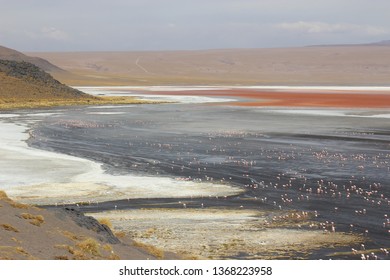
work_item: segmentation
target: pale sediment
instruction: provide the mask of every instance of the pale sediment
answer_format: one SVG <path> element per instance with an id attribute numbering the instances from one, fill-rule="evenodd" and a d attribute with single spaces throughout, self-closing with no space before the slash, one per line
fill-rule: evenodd
<path id="1" fill-rule="evenodd" d="M 321 230 L 308 228 L 304 225 L 309 221 L 295 221 L 287 227 L 280 224 L 276 226 L 268 223 L 269 211 L 242 209 L 238 210 L 230 209 L 204 208 L 199 207 L 198 209 L 154 209 L 120 210 L 88 214 L 98 219 L 106 218 L 110 220 L 115 231 L 122 231 L 137 241 L 155 246 L 164 250 L 173 251 L 190 258 L 209 259 L 230 259 L 234 258 L 255 259 L 287 259 L 308 258 L 311 252 L 325 248 L 334 248 L 338 246 L 346 246 L 363 241 L 362 236 L 337 232 L 325 233 Z"/>

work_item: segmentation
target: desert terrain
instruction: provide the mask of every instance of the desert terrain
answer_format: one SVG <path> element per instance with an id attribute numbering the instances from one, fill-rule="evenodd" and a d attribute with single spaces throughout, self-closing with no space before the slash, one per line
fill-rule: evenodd
<path id="1" fill-rule="evenodd" d="M 53 72 L 54 77 L 69 85 L 206 85 L 323 85 L 358 86 L 369 85 L 382 86 L 389 85 L 390 67 L 390 48 L 389 44 L 377 45 L 320 46 L 289 48 L 257 49 L 236 49 L 188 51 L 122 52 L 85 52 L 27 53 L 31 56 L 38 56 L 47 60 L 65 70 Z"/>

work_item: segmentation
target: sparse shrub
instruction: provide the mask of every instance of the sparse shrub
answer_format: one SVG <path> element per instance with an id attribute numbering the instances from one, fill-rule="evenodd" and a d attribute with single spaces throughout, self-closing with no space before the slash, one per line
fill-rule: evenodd
<path id="1" fill-rule="evenodd" d="M 107 218 L 102 218 L 98 220 L 99 223 L 107 226 L 111 229 L 113 228 L 111 221 Z"/>
<path id="2" fill-rule="evenodd" d="M 22 209 L 26 209 L 30 207 L 29 206 L 25 204 L 20 203 L 10 200 L 9 199 L 9 204 L 14 208 Z"/>
<path id="3" fill-rule="evenodd" d="M 115 236 L 118 238 L 124 238 L 126 235 L 127 234 L 123 231 L 118 231 L 120 232 L 115 232 Z"/>
<path id="4" fill-rule="evenodd" d="M 4 191 L 0 191 L 0 200 L 3 200 L 9 203 L 12 207 L 16 208 L 25 209 L 29 207 L 28 205 L 19 203 L 14 201 L 10 199 Z"/>
<path id="5" fill-rule="evenodd" d="M 61 231 L 62 234 L 69 239 L 73 241 L 77 241 L 82 240 L 82 237 L 80 237 L 71 232 L 67 231 Z"/>
<path id="6" fill-rule="evenodd" d="M 154 256 L 159 259 L 163 259 L 164 257 L 164 251 L 163 251 L 152 245 L 147 244 L 135 241 L 133 241 L 133 245 L 137 247 L 145 250 L 150 254 Z"/>
<path id="7" fill-rule="evenodd" d="M 103 245 L 102 247 L 105 251 L 112 252 L 113 252 L 113 250 L 111 246 L 108 244 Z"/>
<path id="8" fill-rule="evenodd" d="M 155 228 L 150 228 L 146 230 L 141 236 L 143 238 L 151 238 L 153 234 L 154 235 L 156 233 L 157 229 Z"/>
<path id="9" fill-rule="evenodd" d="M 9 199 L 7 195 L 4 191 L 0 191 L 0 198 L 1 200 L 5 199 Z"/>
<path id="10" fill-rule="evenodd" d="M 44 223 L 44 217 L 41 215 L 33 215 L 29 213 L 22 213 L 20 216 L 21 218 L 30 220 L 30 223 L 36 226 L 41 226 L 42 223 Z"/>
<path id="11" fill-rule="evenodd" d="M 65 255 L 61 256 L 55 256 L 54 259 L 57 260 L 69 260 L 69 257 Z"/>
<path id="12" fill-rule="evenodd" d="M 86 260 L 88 259 L 86 255 L 81 251 L 79 250 L 75 250 L 73 255 L 74 255 L 73 259 L 76 260 Z"/>
<path id="13" fill-rule="evenodd" d="M 13 237 L 10 239 L 16 243 L 20 244 L 22 242 L 17 239 L 18 238 Z"/>
<path id="14" fill-rule="evenodd" d="M 12 226 L 8 224 L 1 224 L 0 226 L 5 230 L 9 231 L 18 232 L 19 232 L 19 230 Z"/>
<path id="15" fill-rule="evenodd" d="M 99 251 L 100 245 L 97 241 L 92 238 L 89 238 L 85 240 L 80 242 L 77 244 L 76 245 L 83 253 L 87 253 L 90 254 L 94 256 L 100 256 L 100 252 Z"/>
<path id="16" fill-rule="evenodd" d="M 25 251 L 22 247 L 18 247 L 17 246 L 16 251 L 24 255 L 29 255 L 29 253 Z"/>
<path id="17" fill-rule="evenodd" d="M 119 256 L 115 254 L 111 254 L 108 259 L 111 260 L 120 260 L 120 257 Z"/>

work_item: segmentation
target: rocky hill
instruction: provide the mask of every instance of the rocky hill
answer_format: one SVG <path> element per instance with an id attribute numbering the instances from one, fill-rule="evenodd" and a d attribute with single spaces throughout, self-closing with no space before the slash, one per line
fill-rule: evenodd
<path id="1" fill-rule="evenodd" d="M 37 66 L 28 62 L 20 62 L 8 60 L 0 60 L 0 109 L 26 107 L 49 106 L 53 104 L 53 102 L 59 103 L 72 101 L 73 102 L 87 102 L 96 98 L 67 86 L 54 79 L 51 75 L 47 73 Z"/>
<path id="2" fill-rule="evenodd" d="M 1 46 L 0 47 L 0 60 L 10 60 L 20 62 L 28 62 L 35 65 L 45 71 L 52 72 L 64 72 L 64 70 L 54 65 L 48 61 L 44 59 L 38 57 L 34 57 L 28 56 L 22 53 L 12 49 Z"/>
<path id="3" fill-rule="evenodd" d="M 65 85 L 56 80 L 49 74 L 44 71 L 39 67 L 31 63 L 27 62 L 20 62 L 8 60 L 0 60 L 0 72 L 4 73 L 6 76 L 15 78 L 22 81 L 37 85 L 42 86 L 42 88 L 48 88 L 52 90 L 52 94 L 56 96 L 69 97 L 74 97 L 86 95 L 80 91 L 76 90 Z"/>
<path id="4" fill-rule="evenodd" d="M 98 97 L 87 94 L 61 83 L 43 70 L 35 65 L 28 62 L 20 62 L 8 60 L 0 60 L 0 110 L 5 109 L 35 108 L 59 106 L 82 105 L 96 105 L 119 104 L 128 104 L 155 103 L 136 99 L 133 97 Z"/>

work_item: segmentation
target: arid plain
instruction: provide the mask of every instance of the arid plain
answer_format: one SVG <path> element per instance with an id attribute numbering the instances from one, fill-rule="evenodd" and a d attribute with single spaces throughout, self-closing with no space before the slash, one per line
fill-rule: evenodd
<path id="1" fill-rule="evenodd" d="M 256 49 L 207 50 L 199 51 L 130 52 L 79 52 L 57 53 L 29 53 L 29 55 L 41 57 L 70 72 L 53 72 L 54 76 L 60 80 L 70 85 L 190 85 L 301 85 L 364 86 L 378 86 L 389 85 L 390 61 L 390 45 L 386 44 L 370 45 L 321 46 L 290 48 Z"/>

